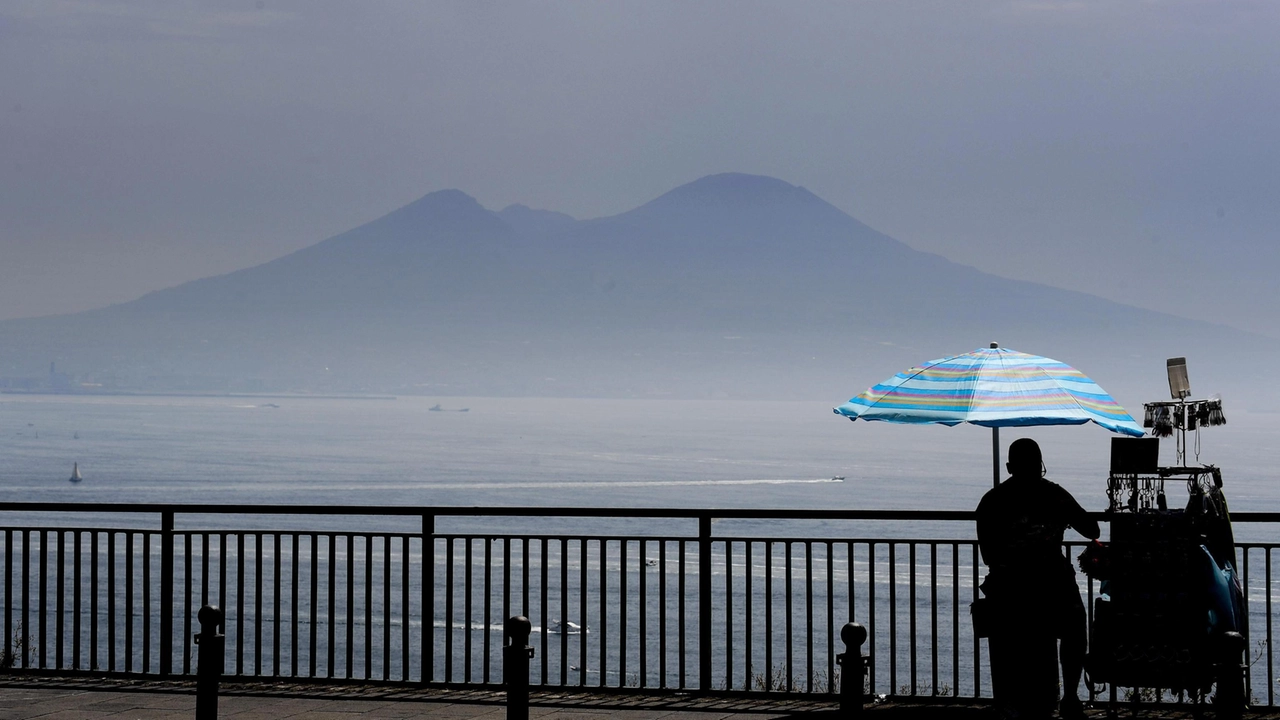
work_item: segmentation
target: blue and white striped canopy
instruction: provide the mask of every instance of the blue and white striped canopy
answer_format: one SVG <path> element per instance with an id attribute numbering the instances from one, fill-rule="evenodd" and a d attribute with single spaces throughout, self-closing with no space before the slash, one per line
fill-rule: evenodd
<path id="1" fill-rule="evenodd" d="M 1090 421 L 1115 432 L 1139 437 L 1145 433 L 1130 415 L 1091 379 L 1065 363 L 1004 348 L 994 347 L 928 362 L 874 386 L 833 410 L 847 418 L 900 423 L 955 425 L 965 423 L 994 428 L 1003 427 L 1083 424 Z"/>

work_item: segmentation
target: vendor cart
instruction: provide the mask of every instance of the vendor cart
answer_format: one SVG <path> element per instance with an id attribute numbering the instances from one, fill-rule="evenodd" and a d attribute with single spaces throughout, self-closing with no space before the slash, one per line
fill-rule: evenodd
<path id="1" fill-rule="evenodd" d="M 1212 465 L 1164 467 L 1156 465 L 1159 438 L 1113 438 L 1111 470 L 1108 480 L 1110 542 L 1094 544 L 1079 557 L 1082 570 L 1101 584 L 1092 609 L 1086 672 L 1091 686 L 1109 685 L 1114 713 L 1117 687 L 1130 688 L 1134 702 L 1141 698 L 1144 690 L 1168 690 L 1180 699 L 1190 699 L 1199 712 L 1208 700 L 1218 718 L 1239 718 L 1244 707 L 1244 603 L 1237 575 L 1233 534 L 1220 469 Z M 1185 485 L 1186 501 L 1172 499 L 1165 492 L 1177 490 Z"/>

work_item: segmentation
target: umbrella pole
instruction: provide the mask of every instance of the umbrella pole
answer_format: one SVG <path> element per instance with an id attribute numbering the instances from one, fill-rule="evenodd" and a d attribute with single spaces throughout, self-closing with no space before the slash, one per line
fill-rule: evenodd
<path id="1" fill-rule="evenodd" d="M 1000 482 L 999 461 L 1000 457 L 999 434 L 999 427 L 992 427 L 993 472 L 993 488 L 998 486 Z"/>

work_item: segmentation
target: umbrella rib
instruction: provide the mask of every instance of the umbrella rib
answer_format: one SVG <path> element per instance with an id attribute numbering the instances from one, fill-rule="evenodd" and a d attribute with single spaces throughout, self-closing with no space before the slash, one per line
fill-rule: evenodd
<path id="1" fill-rule="evenodd" d="M 903 380 L 896 385 L 899 387 L 917 377 L 926 371 L 941 364 L 953 359 L 959 356 L 952 356 L 935 361 L 931 363 L 927 362 L 913 368 L 910 368 L 902 373 L 904 376 Z M 878 397 L 875 402 L 869 407 L 873 407 L 880 402 Z"/>
<path id="2" fill-rule="evenodd" d="M 971 417 L 977 400 L 977 387 L 978 379 L 985 368 L 985 358 L 974 375 L 974 385 L 969 394 L 969 399 L 967 408 L 965 413 L 966 417 Z M 996 355 L 999 359 L 999 349 L 996 349 Z M 1001 358 L 1001 365 L 1003 368 L 1003 358 Z M 967 423 L 971 423 L 973 420 L 966 420 Z"/>

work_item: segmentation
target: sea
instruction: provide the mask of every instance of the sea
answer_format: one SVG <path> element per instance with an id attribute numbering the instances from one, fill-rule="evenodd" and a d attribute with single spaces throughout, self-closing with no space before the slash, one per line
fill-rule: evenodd
<path id="1" fill-rule="evenodd" d="M 194 503 L 449 506 L 546 506 L 728 508 L 972 509 L 992 483 L 992 430 L 973 426 L 914 426 L 846 420 L 831 411 L 846 398 L 812 401 L 438 397 L 358 398 L 0 395 L 0 491 L 10 501 L 121 503 Z M 1226 405 L 1228 424 L 1190 436 L 1186 461 L 1219 465 L 1233 510 L 1280 511 L 1280 486 L 1274 481 L 1273 449 L 1280 446 L 1280 415 L 1233 412 Z M 1033 437 L 1041 444 L 1049 477 L 1070 490 L 1087 509 L 1105 509 L 1111 432 L 1091 425 L 1001 429 L 1000 451 L 1017 437 Z M 1161 449 L 1161 464 L 1176 463 L 1174 441 L 1165 439 Z M 84 481 L 68 482 L 75 463 Z"/>

